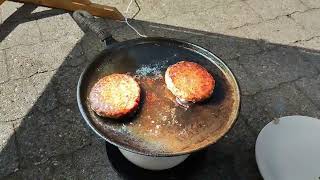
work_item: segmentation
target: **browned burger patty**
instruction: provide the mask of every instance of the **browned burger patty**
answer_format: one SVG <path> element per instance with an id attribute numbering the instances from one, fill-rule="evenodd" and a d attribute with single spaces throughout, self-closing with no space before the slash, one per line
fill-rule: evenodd
<path id="1" fill-rule="evenodd" d="M 113 74 L 104 77 L 94 84 L 90 92 L 89 97 L 90 104 L 92 109 L 100 116 L 118 119 L 128 115 L 134 112 L 138 107 L 140 100 L 140 88 L 138 84 L 131 76 L 124 74 Z"/>
<path id="2" fill-rule="evenodd" d="M 181 61 L 177 63 L 168 67 L 165 74 L 165 82 L 169 90 L 178 98 L 183 102 L 196 102 L 204 100 L 211 96 L 215 85 L 215 81 L 213 77 L 205 68 L 198 64 L 193 62 Z"/>

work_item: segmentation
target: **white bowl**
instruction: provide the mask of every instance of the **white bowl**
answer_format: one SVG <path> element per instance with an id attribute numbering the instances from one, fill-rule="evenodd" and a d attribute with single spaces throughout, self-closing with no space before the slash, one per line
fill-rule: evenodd
<path id="1" fill-rule="evenodd" d="M 134 164 L 142 168 L 150 170 L 163 170 L 171 168 L 176 166 L 184 161 L 190 154 L 188 154 L 177 156 L 163 157 L 147 156 L 139 154 L 134 153 L 123 149 L 119 148 L 120 152 L 124 155 L 124 157 Z"/>
<path id="2" fill-rule="evenodd" d="M 271 122 L 263 128 L 258 136 L 256 143 L 256 160 L 261 174 L 265 180 L 316 180 L 320 179 L 320 120 L 314 118 L 303 116 L 289 116 L 280 118 L 277 122 Z"/>

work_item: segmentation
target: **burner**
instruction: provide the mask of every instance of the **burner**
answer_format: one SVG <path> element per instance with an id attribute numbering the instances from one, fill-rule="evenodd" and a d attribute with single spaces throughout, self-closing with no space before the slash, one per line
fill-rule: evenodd
<path id="1" fill-rule="evenodd" d="M 114 169 L 118 174 L 121 177 L 125 180 L 139 180 L 143 179 L 160 180 L 168 179 L 171 180 L 175 180 L 186 179 L 196 173 L 199 169 L 204 161 L 205 155 L 205 150 L 200 151 L 195 153 L 192 153 L 184 162 L 177 166 L 173 168 L 167 170 L 157 171 L 153 171 L 144 169 L 137 166 L 128 161 L 121 153 L 117 147 L 108 143 L 106 143 L 107 154 L 108 158 Z"/>

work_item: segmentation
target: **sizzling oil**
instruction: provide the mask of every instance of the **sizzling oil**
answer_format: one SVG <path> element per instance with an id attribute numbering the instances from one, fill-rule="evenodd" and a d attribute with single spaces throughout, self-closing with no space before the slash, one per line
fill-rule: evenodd
<path id="1" fill-rule="evenodd" d="M 221 127 L 224 121 L 221 121 L 221 117 L 214 117 L 217 115 L 216 111 L 223 111 L 223 109 L 215 108 L 216 106 L 207 102 L 199 104 L 194 104 L 188 108 L 181 107 L 176 101 L 175 97 L 166 87 L 164 80 L 163 75 L 158 76 L 149 76 L 137 77 L 138 82 L 143 90 L 144 94 L 140 112 L 138 113 L 136 117 L 128 127 L 131 131 L 133 133 L 140 138 L 158 147 L 162 147 L 167 150 L 173 151 L 177 149 L 184 149 L 189 147 L 198 141 L 203 141 L 203 137 L 208 135 L 207 130 L 209 126 L 211 132 L 213 133 Z M 191 140 L 195 142 L 185 143 Z"/>

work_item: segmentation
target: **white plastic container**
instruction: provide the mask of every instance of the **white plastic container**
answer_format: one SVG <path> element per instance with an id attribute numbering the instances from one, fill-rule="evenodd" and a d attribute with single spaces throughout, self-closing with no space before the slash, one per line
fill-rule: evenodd
<path id="1" fill-rule="evenodd" d="M 163 170 L 171 168 L 176 166 L 184 161 L 190 154 L 188 154 L 177 156 L 164 157 L 148 156 L 143 155 L 135 153 L 119 148 L 120 152 L 131 162 L 136 165 L 142 168 L 150 170 Z"/>

